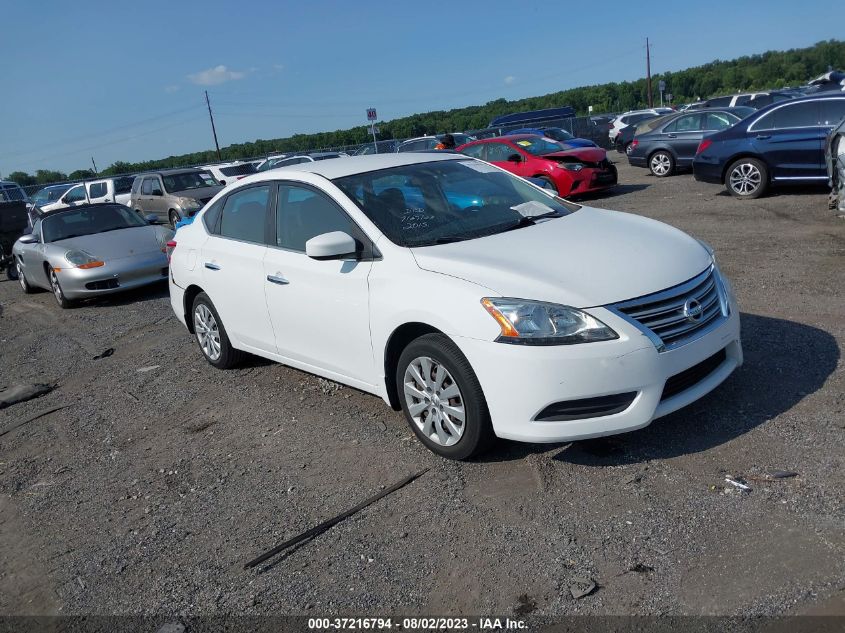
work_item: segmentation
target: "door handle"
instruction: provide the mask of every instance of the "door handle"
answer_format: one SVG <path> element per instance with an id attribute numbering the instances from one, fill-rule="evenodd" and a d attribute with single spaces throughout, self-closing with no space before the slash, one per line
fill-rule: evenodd
<path id="1" fill-rule="evenodd" d="M 675 138 L 678 136 L 674 133 L 669 133 L 667 134 L 668 138 Z"/>
<path id="2" fill-rule="evenodd" d="M 771 135 L 764 135 L 760 134 L 762 135 L 757 135 L 755 138 L 758 140 L 766 140 L 771 138 Z"/>
<path id="3" fill-rule="evenodd" d="M 221 267 L 220 266 L 214 263 L 207 262 L 203 265 L 208 269 L 210 270 L 217 271 L 221 269 Z"/>
<path id="4" fill-rule="evenodd" d="M 283 277 L 280 276 L 268 275 L 266 280 L 272 283 L 280 285 L 285 285 L 289 284 L 289 281 Z"/>

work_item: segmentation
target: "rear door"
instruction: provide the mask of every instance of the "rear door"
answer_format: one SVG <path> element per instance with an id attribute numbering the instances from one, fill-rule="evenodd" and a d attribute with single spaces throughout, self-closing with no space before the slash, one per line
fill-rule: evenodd
<path id="1" fill-rule="evenodd" d="M 263 261 L 267 251 L 266 240 L 269 210 L 274 193 L 274 186 L 268 183 L 238 189 L 227 197 L 214 227 L 209 227 L 210 235 L 201 249 L 200 262 L 202 266 L 203 288 L 211 299 L 230 337 L 240 349 L 276 353 L 276 345 L 265 298 Z"/>
<path id="2" fill-rule="evenodd" d="M 702 127 L 705 114 L 698 112 L 679 117 L 664 128 L 660 138 L 674 151 L 677 166 L 687 166 L 691 163 L 703 134 Z"/>
<path id="3" fill-rule="evenodd" d="M 823 142 L 826 130 L 820 124 L 820 100 L 814 100 L 795 103 L 786 103 L 770 111 L 750 126 L 748 131 L 750 144 L 765 158 L 771 171 L 771 177 L 776 180 L 812 180 L 827 179 L 823 158 Z"/>
<path id="4" fill-rule="evenodd" d="M 95 182 L 87 183 L 88 191 L 88 195 L 91 203 L 95 203 L 114 202 L 114 197 L 109 186 L 112 181 L 99 181 Z"/>

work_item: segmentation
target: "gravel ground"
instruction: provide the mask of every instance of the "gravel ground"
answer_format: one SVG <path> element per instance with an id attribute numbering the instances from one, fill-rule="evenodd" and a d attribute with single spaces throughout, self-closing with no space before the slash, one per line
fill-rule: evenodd
<path id="1" fill-rule="evenodd" d="M 11 614 L 491 614 L 712 614 L 845 613 L 845 476 L 845 393 L 840 348 L 845 338 L 845 223 L 828 212 L 825 190 L 791 190 L 757 201 L 737 201 L 715 186 L 695 182 L 688 173 L 662 180 L 620 163 L 620 187 L 589 204 L 655 217 L 711 242 L 740 300 L 746 363 L 727 383 L 699 402 L 632 434 L 565 445 L 524 445 L 502 442 L 479 462 L 455 463 L 438 459 L 414 440 L 403 418 L 369 395 L 258 358 L 233 371 L 219 372 L 203 362 L 193 340 L 172 316 L 164 286 L 62 311 L 48 293 L 24 296 L 14 282 L 0 282 L 0 387 L 22 381 L 57 383 L 52 394 L 0 411 L 0 431 L 38 412 L 63 404 L 67 407 L 0 436 L 0 613 Z M 254 570 L 244 571 L 245 561 L 424 467 L 429 473 L 311 541 Z M 587 576 L 599 585 L 590 595 L 575 601 L 569 588 Z M 798 477 L 774 481 L 755 480 L 774 469 L 797 471 Z M 754 491 L 743 493 L 724 482 L 726 476 L 744 476 Z M 113 347 L 111 356 L 95 361 L 93 356 Z"/>

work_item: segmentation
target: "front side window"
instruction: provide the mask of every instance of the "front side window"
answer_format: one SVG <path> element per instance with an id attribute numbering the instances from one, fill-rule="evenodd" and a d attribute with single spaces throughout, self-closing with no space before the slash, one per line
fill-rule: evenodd
<path id="1" fill-rule="evenodd" d="M 276 226 L 276 245 L 282 248 L 301 252 L 305 252 L 305 245 L 308 240 L 322 234 L 337 231 L 341 231 L 353 236 L 359 235 L 359 229 L 343 210 L 326 195 L 311 188 L 293 184 L 280 184 L 278 191 Z"/>
<path id="2" fill-rule="evenodd" d="M 69 203 L 81 202 L 86 200 L 85 188 L 81 185 L 79 185 L 69 190 L 69 191 L 65 197 L 66 202 Z"/>
<path id="3" fill-rule="evenodd" d="M 407 247 L 418 247 L 477 238 L 518 228 L 533 223 L 525 217 L 547 214 L 558 218 L 576 211 L 580 207 L 544 192 L 514 176 L 487 164 L 472 160 L 445 160 L 397 167 L 338 178 L 333 181 L 393 243 Z M 415 190 L 419 195 L 408 195 Z"/>
<path id="4" fill-rule="evenodd" d="M 270 196 L 270 185 L 265 185 L 238 190 L 228 196 L 222 210 L 219 233 L 222 237 L 256 243 L 264 243 L 266 219 Z"/>
<path id="5" fill-rule="evenodd" d="M 151 195 L 153 186 L 153 178 L 146 178 L 143 180 L 142 191 L 142 195 Z"/>
<path id="6" fill-rule="evenodd" d="M 820 105 L 821 111 L 820 122 L 826 126 L 835 126 L 845 118 L 845 97 L 838 99 L 827 99 L 822 101 Z"/>
<path id="7" fill-rule="evenodd" d="M 488 143 L 487 145 L 486 160 L 490 162 L 507 162 L 509 157 L 515 154 L 518 154 L 517 150 L 505 143 Z"/>
<path id="8" fill-rule="evenodd" d="M 484 160 L 484 151 L 487 144 L 479 143 L 479 144 L 466 147 L 461 150 L 461 153 L 471 157 L 480 159 Z"/>

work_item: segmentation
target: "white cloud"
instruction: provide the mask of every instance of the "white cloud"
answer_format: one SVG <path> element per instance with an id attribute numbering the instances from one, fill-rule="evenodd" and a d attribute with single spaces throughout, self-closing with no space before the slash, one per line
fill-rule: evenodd
<path id="1" fill-rule="evenodd" d="M 169 86 L 165 86 L 164 91 L 167 93 L 172 93 L 176 92 L 181 89 L 179 85 L 167 85 Z"/>
<path id="2" fill-rule="evenodd" d="M 221 84 L 233 80 L 238 80 L 244 78 L 247 73 L 230 70 L 224 65 L 218 65 L 218 66 L 192 74 L 188 75 L 188 79 L 194 84 L 208 86 Z"/>
<path id="3" fill-rule="evenodd" d="M 279 71 L 284 70 L 285 67 L 284 64 L 274 64 L 273 67 L 274 70 Z"/>
<path id="4" fill-rule="evenodd" d="M 509 75 L 504 78 L 504 83 L 507 85 L 511 84 L 517 79 L 513 76 Z"/>

